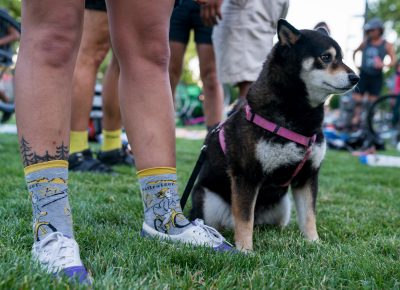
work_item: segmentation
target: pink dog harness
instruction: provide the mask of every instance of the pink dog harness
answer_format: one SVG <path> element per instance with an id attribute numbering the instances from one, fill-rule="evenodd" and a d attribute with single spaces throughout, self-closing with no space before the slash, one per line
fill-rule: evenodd
<path id="1" fill-rule="evenodd" d="M 307 150 L 304 157 L 297 167 L 289 180 L 289 181 L 280 186 L 284 187 L 289 186 L 294 177 L 296 177 L 306 162 L 309 158 L 312 152 L 312 147 L 316 140 L 316 136 L 315 134 L 311 137 L 307 137 L 299 134 L 288 129 L 281 127 L 274 123 L 267 120 L 253 112 L 248 104 L 245 107 L 246 119 L 250 122 L 258 126 L 279 136 L 294 142 L 298 144 L 302 145 L 307 148 Z M 225 139 L 223 123 L 221 123 L 219 133 L 219 140 L 222 151 L 226 154 L 226 143 Z"/>

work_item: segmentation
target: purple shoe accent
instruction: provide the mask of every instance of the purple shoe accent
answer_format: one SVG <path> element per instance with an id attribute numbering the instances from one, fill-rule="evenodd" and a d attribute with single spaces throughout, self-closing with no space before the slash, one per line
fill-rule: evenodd
<path id="1" fill-rule="evenodd" d="M 238 251 L 233 247 L 224 242 L 222 243 L 216 247 L 215 247 L 212 249 L 218 252 L 226 252 L 237 253 Z"/>
<path id="2" fill-rule="evenodd" d="M 143 228 L 140 233 L 141 238 L 142 237 L 151 238 L 150 234 L 148 234 Z"/>
<path id="3" fill-rule="evenodd" d="M 70 267 L 63 269 L 61 273 L 62 273 L 69 278 L 77 279 L 80 284 L 91 284 L 88 274 L 84 266 L 73 266 L 75 267 Z"/>

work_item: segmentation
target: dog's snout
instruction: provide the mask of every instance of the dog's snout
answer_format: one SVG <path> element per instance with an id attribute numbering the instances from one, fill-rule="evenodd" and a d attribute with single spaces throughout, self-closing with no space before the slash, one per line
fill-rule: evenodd
<path id="1" fill-rule="evenodd" d="M 348 74 L 348 76 L 349 80 L 352 85 L 356 85 L 360 79 L 360 77 L 354 73 L 352 73 Z"/>

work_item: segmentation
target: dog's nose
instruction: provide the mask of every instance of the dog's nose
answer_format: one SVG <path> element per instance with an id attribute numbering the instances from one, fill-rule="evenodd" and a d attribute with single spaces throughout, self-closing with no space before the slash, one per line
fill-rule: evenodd
<path id="1" fill-rule="evenodd" d="M 349 80 L 352 85 L 356 85 L 360 79 L 360 77 L 354 73 L 352 73 L 348 74 L 348 76 Z"/>

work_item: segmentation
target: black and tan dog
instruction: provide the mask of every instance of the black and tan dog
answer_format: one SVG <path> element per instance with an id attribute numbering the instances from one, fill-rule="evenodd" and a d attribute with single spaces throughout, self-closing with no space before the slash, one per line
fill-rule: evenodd
<path id="1" fill-rule="evenodd" d="M 316 224 L 315 207 L 318 188 L 318 174 L 326 149 L 322 128 L 324 113 L 323 105 L 329 95 L 335 93 L 342 93 L 352 89 L 359 79 L 357 75 L 342 62 L 342 52 L 340 47 L 323 29 L 313 30 L 298 30 L 284 20 L 278 22 L 278 42 L 271 52 L 258 79 L 252 86 L 247 96 L 247 104 L 238 104 L 235 113 L 221 126 L 207 136 L 205 143 L 208 147 L 205 161 L 193 191 L 191 218 L 204 218 L 206 224 L 216 227 L 234 227 L 236 247 L 243 251 L 253 250 L 253 224 L 269 224 L 283 226 L 288 224 L 291 210 L 290 199 L 287 192 L 290 185 L 296 207 L 299 227 L 307 239 L 313 241 L 318 239 Z M 268 131 L 254 120 L 254 116 L 276 126 Z M 222 136 L 218 131 L 223 128 Z"/>

